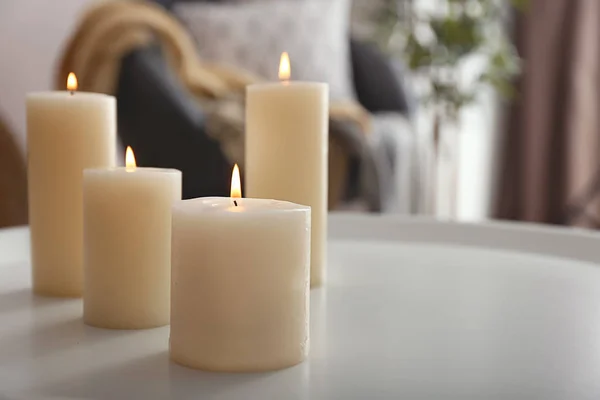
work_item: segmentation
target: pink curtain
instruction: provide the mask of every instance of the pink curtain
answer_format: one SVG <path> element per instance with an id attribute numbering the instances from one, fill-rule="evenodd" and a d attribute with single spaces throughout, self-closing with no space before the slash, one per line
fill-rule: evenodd
<path id="1" fill-rule="evenodd" d="M 519 84 L 519 96 L 511 108 L 507 125 L 497 214 L 498 218 L 548 223 L 593 226 L 599 221 L 600 201 L 596 202 L 595 197 L 600 197 L 600 154 L 599 107 L 600 31 L 598 27 L 600 19 L 600 0 L 532 0 L 529 11 L 518 23 L 516 36 L 517 46 L 524 60 L 524 69 Z"/>

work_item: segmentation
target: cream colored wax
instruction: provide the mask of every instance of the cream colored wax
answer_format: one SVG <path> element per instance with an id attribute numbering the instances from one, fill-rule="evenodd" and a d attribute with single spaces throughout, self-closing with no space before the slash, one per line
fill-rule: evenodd
<path id="1" fill-rule="evenodd" d="M 93 167 L 107 167 L 115 165 L 116 129 L 116 110 L 114 97 L 101 94 L 65 92 L 30 93 L 27 98 L 28 183 L 29 187 L 29 220 L 31 232 L 32 278 L 34 292 L 41 295 L 79 297 L 82 293 L 83 258 L 82 253 L 82 189 L 83 169 Z"/>
<path id="2" fill-rule="evenodd" d="M 258 371 L 279 369 L 302 362 L 307 355 L 309 336 L 309 263 L 310 241 L 310 208 L 282 201 L 255 199 L 237 199 L 237 208 L 231 198 L 199 198 L 177 202 L 173 208 L 172 288 L 171 315 L 170 354 L 172 360 L 188 367 L 217 371 Z"/>
<path id="3" fill-rule="evenodd" d="M 246 135 L 246 150 L 245 159 L 247 190 L 248 197 L 269 198 L 289 201 L 310 206 L 312 211 L 311 278 L 311 286 L 320 286 L 325 279 L 326 261 L 328 150 L 328 85 L 320 83 L 296 82 L 254 84 L 247 88 Z"/>
<path id="4" fill-rule="evenodd" d="M 93 326 L 112 329 L 141 329 L 161 326 L 169 324 L 171 249 L 171 207 L 174 201 L 181 199 L 181 171 L 166 169 L 121 167 L 106 169 L 90 169 L 84 171 L 84 322 Z"/>

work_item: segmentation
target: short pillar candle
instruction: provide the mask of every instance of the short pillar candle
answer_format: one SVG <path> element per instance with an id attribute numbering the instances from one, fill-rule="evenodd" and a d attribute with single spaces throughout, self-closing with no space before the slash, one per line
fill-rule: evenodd
<path id="1" fill-rule="evenodd" d="M 173 169 L 136 168 L 132 150 L 128 148 L 127 167 L 104 169 L 89 169 L 84 171 L 84 321 L 88 325 L 111 329 L 142 329 L 162 326 L 169 324 L 170 304 L 171 218 L 171 207 L 175 200 L 181 200 L 181 172 Z"/>
<path id="2" fill-rule="evenodd" d="M 298 364 L 306 358 L 309 344 L 309 318 L 310 208 L 283 201 L 257 199 L 213 198 L 199 198 L 175 202 L 173 210 L 172 284 L 170 356 L 173 361 L 192 368 L 216 371 L 244 372 L 274 370 Z"/>

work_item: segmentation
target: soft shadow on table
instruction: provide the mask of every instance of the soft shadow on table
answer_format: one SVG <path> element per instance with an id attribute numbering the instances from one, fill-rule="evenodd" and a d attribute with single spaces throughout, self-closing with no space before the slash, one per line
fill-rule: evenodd
<path id="1" fill-rule="evenodd" d="M 13 291 L 0 293 L 0 316 L 10 313 L 29 308 L 41 308 L 51 306 L 65 300 L 61 299 L 37 296 L 32 293 L 31 288 L 21 288 Z"/>
<path id="2" fill-rule="evenodd" d="M 305 376 L 306 365 L 302 365 L 277 372 L 259 373 L 213 373 L 194 370 L 179 366 L 169 360 L 168 351 L 164 351 L 99 369 L 92 369 L 80 374 L 70 375 L 63 380 L 40 388 L 36 392 L 51 396 L 59 396 L 83 398 L 144 399 L 201 399 L 205 400 L 216 399 L 282 398 L 291 399 L 303 399 L 306 385 Z"/>
<path id="3" fill-rule="evenodd" d="M 35 358 L 42 357 L 67 350 L 81 341 L 82 331 L 82 325 L 81 318 L 72 318 L 58 321 L 42 326 L 35 325 L 15 332 L 11 334 L 3 334 L 0 338 L 0 363 L 5 365 L 12 361 L 17 361 L 28 356 Z"/>
<path id="4" fill-rule="evenodd" d="M 83 398 L 112 399 L 165 399 L 169 397 L 168 382 L 169 366 L 167 352 L 161 352 L 125 362 L 112 364 L 98 368 L 94 368 L 95 359 L 90 359 L 88 363 L 66 373 L 62 380 L 46 384 L 42 387 L 37 388 L 36 392 L 44 395 Z"/>
<path id="5" fill-rule="evenodd" d="M 83 347 L 111 340 L 114 336 L 110 331 L 93 328 L 85 325 L 80 315 L 73 315 L 57 321 L 35 320 L 32 325 L 24 329 L 14 331 L 14 333 L 4 334 L 0 337 L 0 365 L 7 365 L 11 362 L 27 358 L 40 360 Z"/>

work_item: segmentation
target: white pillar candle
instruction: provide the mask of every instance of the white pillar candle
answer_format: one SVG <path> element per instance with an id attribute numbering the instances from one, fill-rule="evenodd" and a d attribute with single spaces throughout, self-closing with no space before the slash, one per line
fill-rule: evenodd
<path id="1" fill-rule="evenodd" d="M 132 150 L 128 147 L 126 167 L 103 169 L 85 169 L 84 177 L 84 322 L 93 326 L 112 329 L 142 329 L 162 326 L 169 324 L 171 249 L 171 207 L 175 200 L 181 200 L 181 172 L 173 169 L 136 168 Z"/>
<path id="2" fill-rule="evenodd" d="M 256 84 L 248 87 L 247 92 L 246 131 L 246 152 L 245 157 L 247 188 L 248 197 L 269 198 L 289 201 L 310 206 L 312 210 L 311 277 L 311 287 L 319 286 L 324 282 L 326 268 L 328 141 L 328 86 L 322 83 L 290 82 L 286 81 L 279 83 Z M 280 76 L 286 80 L 289 76 L 289 63 L 284 54 L 280 68 Z"/>
<path id="3" fill-rule="evenodd" d="M 115 165 L 116 141 L 116 105 L 114 97 L 101 94 L 74 92 L 76 85 L 75 77 L 71 73 L 68 84 L 72 91 L 58 92 L 32 93 L 27 96 L 27 128 L 29 207 L 29 219 L 31 234 L 32 277 L 33 291 L 38 294 L 54 296 L 79 297 L 82 293 L 83 258 L 82 253 L 82 182 L 84 169 L 94 167 L 109 167 Z"/>
<path id="4" fill-rule="evenodd" d="M 308 352 L 309 322 L 310 208 L 288 202 L 262 199 L 200 198 L 177 202 L 173 207 L 172 292 L 171 305 L 170 357 L 174 362 L 193 368 L 217 371 L 259 371 L 279 369 L 303 362 Z"/>

